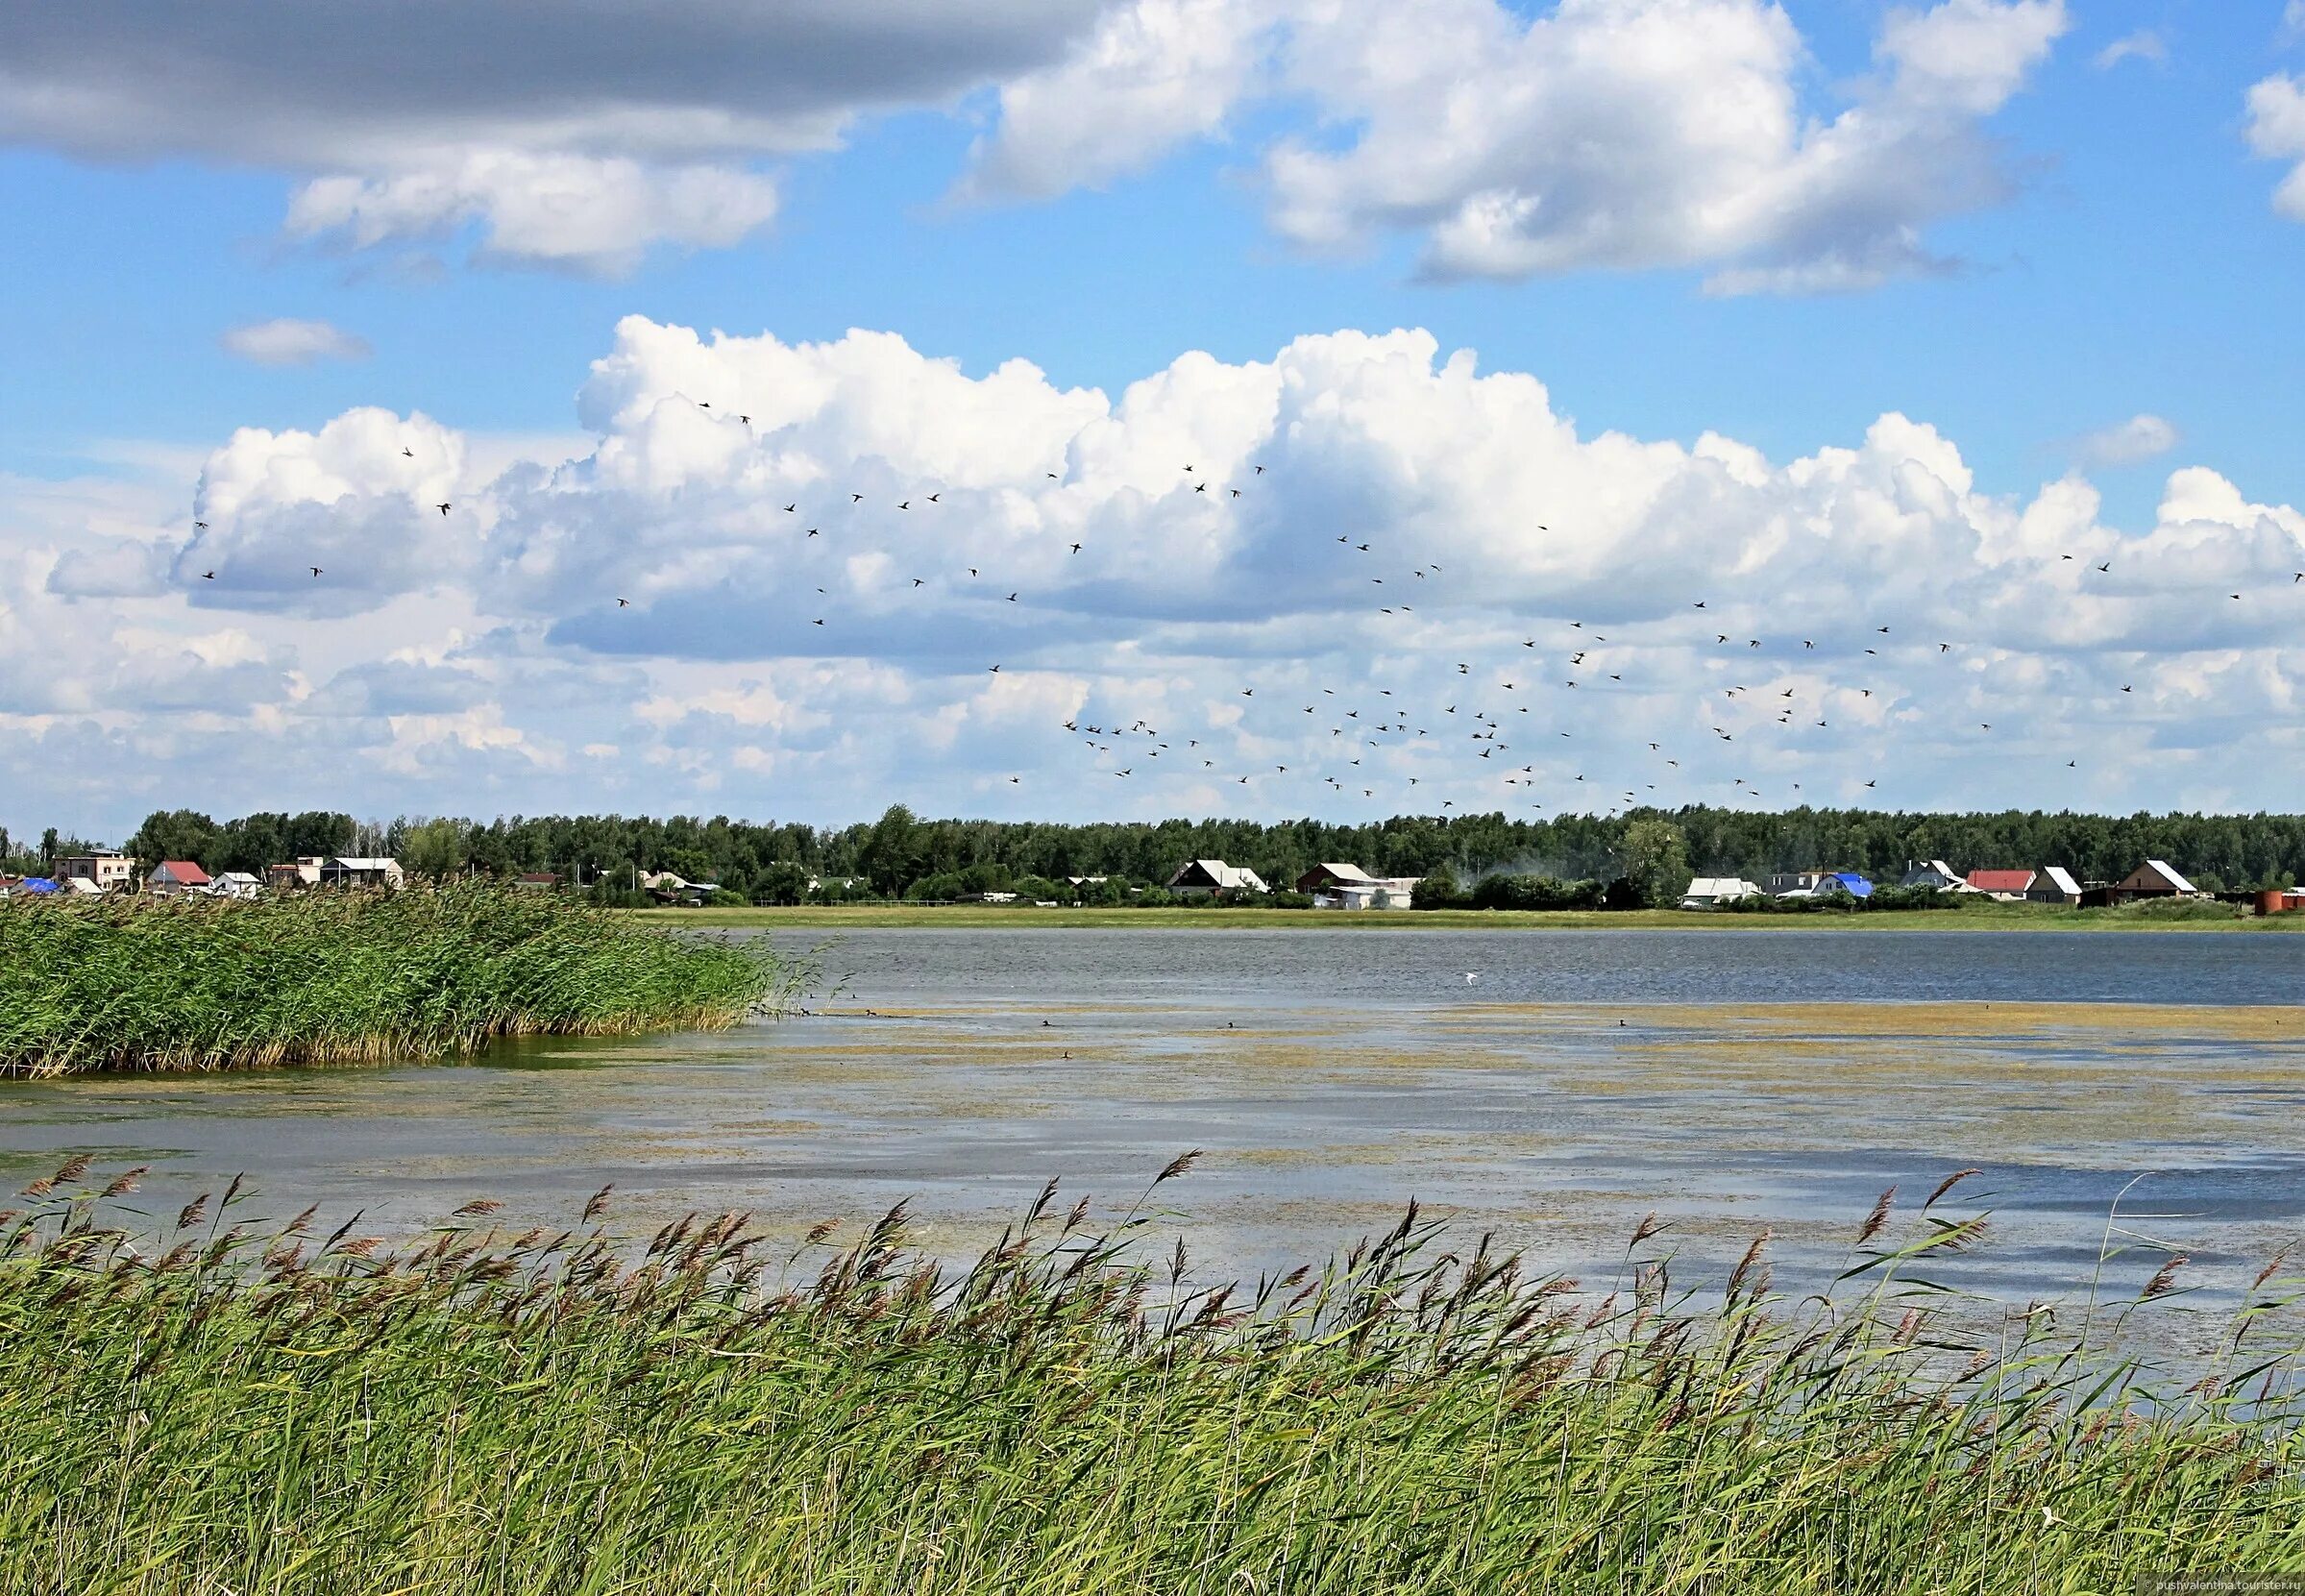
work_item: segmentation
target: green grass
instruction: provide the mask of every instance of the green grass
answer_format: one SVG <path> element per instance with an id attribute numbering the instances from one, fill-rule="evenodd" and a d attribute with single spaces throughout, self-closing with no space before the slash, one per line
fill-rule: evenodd
<path id="1" fill-rule="evenodd" d="M 566 898 L 465 884 L 387 894 L 321 892 L 251 901 L 110 899 L 83 903 L 12 899 L 0 904 L 0 1074 L 59 1074 L 99 1069 L 201 1069 L 431 1056 L 478 1048 L 495 1037 L 527 1034 L 610 1034 L 725 1025 L 785 992 L 794 972 L 768 950 L 696 940 Z"/>
<path id="2" fill-rule="evenodd" d="M 2234 905 L 2197 901 L 2090 909 L 1985 900 L 1956 909 L 1749 914 L 1670 910 L 1601 911 L 1331 911 L 1215 908 L 1038 908 L 1028 905 L 871 904 L 628 911 L 641 921 L 730 927 L 836 928 L 868 926 L 1029 929 L 1174 928 L 1370 930 L 1374 929 L 1602 930 L 2085 930 L 2286 931 L 2305 933 L 2305 914 L 2256 917 Z"/>
<path id="3" fill-rule="evenodd" d="M 404 1243 L 248 1220 L 233 1196 L 113 1229 L 136 1170 L 94 1192 L 78 1159 L 0 1220 L 0 1590 L 178 1596 L 944 1592 L 2126 1592 L 2145 1572 L 2305 1570 L 2299 1351 L 2254 1348 L 2301 1285 L 2268 1267 L 2213 1365 L 2168 1376 L 2109 1351 L 2146 1301 L 2021 1316 L 1977 1335 L 1920 1275 L 1983 1238 L 1987 1218 L 1931 1202 L 1900 1221 L 1883 1204 L 1856 1234 L 1839 1298 L 1772 1296 L 1760 1246 L 1703 1301 L 1670 1285 L 1662 1236 L 1636 1234 L 1615 1283 L 1533 1279 L 1484 1241 L 1457 1252 L 1418 1215 L 1331 1265 L 1219 1290 L 1136 1257 L 1160 1224 L 1139 1205 L 1099 1233 L 1049 1198 L 965 1272 L 908 1255 L 901 1208 L 851 1241 L 775 1257 L 736 1214 L 665 1227 L 642 1251 L 601 1229 L 605 1191 L 572 1232 L 498 1234 L 472 1203 L 453 1226 Z"/>

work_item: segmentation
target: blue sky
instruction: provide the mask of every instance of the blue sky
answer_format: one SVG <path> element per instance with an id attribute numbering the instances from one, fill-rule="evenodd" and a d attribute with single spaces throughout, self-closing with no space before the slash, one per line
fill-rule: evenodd
<path id="1" fill-rule="evenodd" d="M 931 26 L 901 5 L 731 7 L 728 37 L 656 54 L 644 7 L 588 7 L 603 40 L 496 39 L 490 8 L 412 8 L 405 26 L 495 70 L 393 101 L 390 59 L 331 86 L 292 11 L 236 41 L 125 0 L 1 26 L 0 206 L 18 224 L 0 260 L 0 718 L 28 751 L 0 823 L 119 834 L 155 802 L 425 812 L 614 807 L 846 821 L 899 797 L 935 812 L 1089 816 L 1712 801 L 2294 807 L 2305 601 L 2282 594 L 2301 543 L 2305 219 L 2275 191 L 2305 155 L 2304 22 L 2276 3 L 1581 0 L 1556 7 L 1189 0 L 1028 0 Z M 1666 782 L 1615 749 L 1515 780 L 1380 747 L 1339 779 L 1280 732 L 1212 716 L 1262 671 L 1268 692 L 1431 681 L 1437 717 L 1457 654 L 1606 611 L 1614 594 L 1651 686 L 1614 720 L 1690 740 Z M 930 563 L 913 522 L 856 528 L 835 581 L 774 537 L 776 504 L 836 476 L 927 494 L 957 454 L 843 422 L 952 358 L 969 380 L 1027 360 L 1047 391 L 1100 389 L 1104 412 L 973 394 L 969 440 L 1059 453 L 1100 426 L 1128 435 L 1107 470 L 1063 473 L 1091 503 L 1017 507 L 1043 473 L 963 488 L 934 552 L 1006 563 L 1036 619 L 1009 671 L 1036 684 L 1026 701 L 992 701 L 966 645 L 1005 635 L 940 575 L 907 616 L 880 587 Z M 1775 651 L 1809 603 L 1924 616 L 1979 664 L 1955 693 L 1919 658 L 1869 665 L 1891 710 L 1821 747 L 1734 750 L 1693 706 L 1737 683 L 1655 605 L 1646 552 L 1686 535 L 1679 570 Z M 1422 435 L 1456 350 L 1544 384 L 1546 425 L 1569 429 L 1559 475 L 1444 488 L 1451 450 Z M 1307 570 L 1314 526 L 1344 515 L 1457 572 L 1411 636 Z M 1267 475 L 1246 522 L 1199 527 L 1147 464 L 1180 426 L 1220 460 L 1279 455 L 1293 415 L 1306 465 Z M 710 381 L 767 410 L 758 382 L 817 381 L 830 398 L 735 461 L 653 412 Z M 1275 357 L 1308 335 L 1428 331 L 1427 379 L 1395 382 L 1339 436 L 1304 441 L 1366 371 Z M 1061 728 L 1134 700 L 1209 733 L 1206 780 L 1129 765 L 1128 745 Z M 2055 527 L 2139 584 L 2100 610 L 2073 606 L 2041 519 L 2081 479 L 2097 502 Z M 439 424 L 442 475 L 402 481 L 377 425 L 330 424 L 374 410 Z M 1022 552 L 1017 519 L 1076 528 L 1110 562 L 1087 580 Z M 1950 728 L 1954 715 L 2073 758 L 2022 771 Z M 695 608 L 811 625 L 846 604 L 846 640 L 676 620 Z M 1911 470 L 1937 474 L 1894 537 L 1919 569 L 1883 566 L 1878 497 L 1912 494 Z M 626 319 L 769 343 L 692 360 Z M 1506 457 L 1527 409 L 1499 386 L 1467 411 Z M 1704 485 L 1707 433 L 1755 450 L 1767 472 Z M 314 589 L 279 593 L 246 573 L 339 553 Z M 1853 631 L 1839 678 L 1782 659 L 1796 704 L 1856 680 Z M 580 425 L 576 393 L 618 360 L 614 424 Z M 645 628 L 570 613 L 644 587 Z M 895 334 L 917 363 L 848 350 L 847 330 Z M 1123 393 L 1164 372 L 1173 392 L 1131 422 Z M 1585 711 L 1556 702 L 1537 717 L 1575 743 Z M 657 463 L 612 484 L 602 447 Z M 384 673 L 426 678 L 405 702 L 372 689 Z M 1887 441 L 1882 416 L 1907 417 L 1935 441 Z M 829 64 L 797 87 L 777 75 L 819 49 Z M 1165 585 L 1224 618 L 1192 629 Z M 1639 462 L 1596 452 L 1601 433 L 1640 441 Z M 434 490 L 473 510 L 428 526 Z M 1702 491 L 1701 527 L 1659 522 Z"/>

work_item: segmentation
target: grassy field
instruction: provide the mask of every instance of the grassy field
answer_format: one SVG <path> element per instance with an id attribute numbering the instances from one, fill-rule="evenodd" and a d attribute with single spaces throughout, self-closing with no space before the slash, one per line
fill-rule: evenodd
<path id="1" fill-rule="evenodd" d="M 464 885 L 390 894 L 312 893 L 243 902 L 207 899 L 0 902 L 0 1074 L 67 1074 L 102 1068 L 194 1070 L 438 1055 L 474 1049 L 495 1037 L 525 1034 L 613 1034 L 727 1025 L 774 996 L 790 972 L 772 953 L 637 923 L 573 899 Z"/>
<path id="2" fill-rule="evenodd" d="M 2103 1350 L 2183 1279 L 2176 1260 L 2134 1301 L 2008 1315 L 1980 1335 L 1920 1277 L 1989 1230 L 1944 1189 L 1909 1214 L 1883 1202 L 1852 1233 L 1838 1301 L 1771 1296 L 1762 1244 L 1700 1301 L 1669 1281 L 1666 1239 L 1642 1227 L 1613 1282 L 1524 1279 L 1515 1261 L 1407 1217 L 1346 1258 L 1238 1289 L 1196 1289 L 1187 1266 L 1137 1260 L 1156 1229 L 1140 1205 L 1097 1229 L 1047 1194 L 969 1271 L 941 1270 L 906 1253 L 901 1211 L 858 1235 L 772 1257 L 736 1214 L 665 1226 L 644 1249 L 612 1240 L 605 1191 L 570 1231 L 495 1234 L 478 1201 L 451 1228 L 405 1244 L 253 1221 L 232 1192 L 114 1230 L 136 1171 L 97 1186 L 78 1160 L 0 1218 L 0 1589 L 155 1596 L 671 1596 L 674 1593 L 1674 1592 L 1782 1593 L 2132 1591 L 2144 1574 L 2305 1571 L 2305 1453 L 2296 1347 L 2261 1348 L 2301 1284 L 2268 1266 L 2215 1365 L 2164 1375 Z"/>
<path id="3" fill-rule="evenodd" d="M 2133 905 L 2112 910 L 1986 902 L 1952 910 L 1904 910 L 1792 914 L 1735 914 L 1671 910 L 1604 911 L 1367 911 L 1340 912 L 1211 908 L 1040 908 L 1013 905 L 922 905 L 907 904 L 627 910 L 642 921 L 730 927 L 838 928 L 866 926 L 1052 929 L 1136 928 L 1320 929 L 1650 930 L 2073 930 L 2305 931 L 2305 913 L 2257 918 L 2224 904 Z"/>

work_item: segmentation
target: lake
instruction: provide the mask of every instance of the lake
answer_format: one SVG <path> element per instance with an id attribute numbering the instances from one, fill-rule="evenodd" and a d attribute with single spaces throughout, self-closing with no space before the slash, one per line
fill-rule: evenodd
<path id="1" fill-rule="evenodd" d="M 12 1187 L 84 1150 L 108 1165 L 155 1164 L 146 1200 L 156 1214 L 245 1170 L 281 1215 L 317 1199 L 331 1221 L 363 1210 L 368 1230 L 419 1229 L 477 1196 L 504 1202 L 503 1221 L 567 1224 L 601 1184 L 617 1185 L 619 1220 L 638 1230 L 695 1210 L 745 1209 L 778 1235 L 838 1217 L 846 1236 L 896 1201 L 912 1199 L 922 1244 L 958 1257 L 980 1245 L 1050 1177 L 1117 1212 L 1178 1152 L 1207 1150 L 1195 1171 L 1158 1193 L 1205 1277 L 1318 1260 L 1394 1220 L 1410 1198 L 1589 1281 L 1609 1279 L 1632 1227 L 1654 1211 L 1681 1251 L 1680 1279 L 1716 1275 L 1767 1225 L 1781 1286 L 1822 1282 L 1846 1260 L 1852 1231 L 1885 1186 L 1914 1205 L 1949 1172 L 1975 1166 L 1962 1197 L 1996 1211 L 1993 1240 L 1950 1269 L 1957 1283 L 2016 1300 L 2085 1287 L 2120 1198 L 2120 1226 L 2189 1250 L 2204 1304 L 2218 1304 L 2305 1224 L 2305 939 L 2276 934 L 1769 931 L 888 930 L 842 933 L 821 953 L 827 984 L 808 1014 L 711 1035 L 519 1043 L 478 1061 L 219 1075 L 0 1082 L 0 1172 Z M 2136 1251 L 2107 1272 L 2131 1290 L 2161 1260 Z M 828 939 L 775 933 L 795 950 Z"/>

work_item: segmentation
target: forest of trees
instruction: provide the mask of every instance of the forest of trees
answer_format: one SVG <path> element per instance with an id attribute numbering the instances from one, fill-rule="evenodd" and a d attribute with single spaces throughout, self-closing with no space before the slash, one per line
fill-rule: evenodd
<path id="1" fill-rule="evenodd" d="M 669 870 L 760 903 L 798 901 L 812 876 L 861 876 L 874 896 L 943 896 L 1084 874 L 1160 884 L 1189 858 L 1223 858 L 1285 888 L 1315 862 L 1350 861 L 1381 876 L 1423 876 L 1444 868 L 1467 884 L 1498 872 L 1601 881 L 1657 874 L 1661 832 L 1635 830 L 1644 823 L 1667 822 L 1681 845 L 1674 865 L 1701 874 L 1764 877 L 1774 870 L 1846 869 L 1893 879 L 1912 859 L 1944 858 L 1956 869 L 2063 864 L 2083 881 L 2119 879 L 2147 857 L 2162 857 L 2212 890 L 2294 884 L 2305 872 L 2305 815 L 1907 814 L 1854 810 L 1738 811 L 1699 806 L 1605 819 L 1510 820 L 1501 815 L 1410 816 L 1357 826 L 1309 819 L 1274 823 L 1229 820 L 1063 823 L 919 819 L 899 804 L 875 821 L 839 828 L 688 817 L 516 817 L 486 822 L 419 818 L 362 823 L 342 813 L 257 814 L 221 822 L 189 810 L 157 811 L 123 846 L 147 867 L 162 858 L 190 858 L 208 870 L 261 872 L 266 865 L 307 854 L 392 854 L 416 875 L 552 872 L 578 883 L 630 884 L 639 872 Z M 0 858 L 40 869 L 80 843 L 49 830 L 37 853 L 0 830 Z"/>

